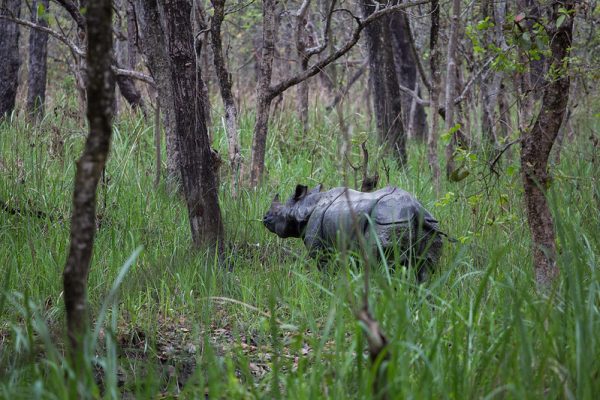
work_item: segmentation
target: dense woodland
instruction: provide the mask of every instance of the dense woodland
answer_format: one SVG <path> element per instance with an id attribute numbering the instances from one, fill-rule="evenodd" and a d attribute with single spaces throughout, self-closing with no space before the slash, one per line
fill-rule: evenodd
<path id="1" fill-rule="evenodd" d="M 394 0 L 296 0 L 0 0 L 0 259 L 0 398 L 375 398 L 597 398 L 600 388 L 600 189 L 598 183 L 600 167 L 600 6 L 596 0 Z M 403 213 L 403 201 L 419 201 L 413 220 L 418 233 L 428 224 L 430 244 L 414 244 L 411 224 L 406 237 L 391 241 L 374 215 L 382 194 L 402 193 L 411 193 L 380 213 Z M 339 240 L 324 259 L 317 256 L 306 235 L 314 218 L 301 213 L 336 192 L 348 211 L 346 224 L 330 225 L 325 213 L 337 200 L 327 202 L 316 230 L 332 229 Z M 352 198 L 377 200 L 366 214 Z M 355 243 L 340 240 L 344 230 Z"/>

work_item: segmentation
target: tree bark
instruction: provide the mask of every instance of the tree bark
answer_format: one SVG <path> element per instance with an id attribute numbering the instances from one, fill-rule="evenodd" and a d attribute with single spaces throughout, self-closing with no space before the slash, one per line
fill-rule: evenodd
<path id="1" fill-rule="evenodd" d="M 438 115 L 439 95 L 441 84 L 441 78 L 439 68 L 439 49 L 437 44 L 439 33 L 439 22 L 440 8 L 438 0 L 431 0 L 431 17 L 430 40 L 430 58 L 431 86 L 430 95 L 431 107 L 430 111 L 431 115 L 431 128 L 428 133 L 427 142 L 429 163 L 432 170 L 434 185 L 436 191 L 436 195 L 440 195 L 440 169 L 438 157 Z"/>
<path id="2" fill-rule="evenodd" d="M 308 18 L 308 13 L 310 5 L 310 0 L 304 0 L 301 5 L 295 16 L 295 31 L 296 53 L 298 64 L 302 73 L 308 69 L 309 57 L 306 52 L 307 48 L 314 46 L 314 38 L 308 27 L 309 23 Z M 308 81 L 305 80 L 297 85 L 297 97 L 296 99 L 298 116 L 302 127 L 303 135 L 308 131 L 308 113 L 309 91 Z"/>
<path id="3" fill-rule="evenodd" d="M 498 90 L 493 87 L 493 77 L 488 74 L 483 74 L 481 82 L 481 127 L 482 135 L 486 143 L 494 148 L 497 143 L 494 126 L 495 92 Z M 493 22 L 493 5 L 491 4 L 491 0 L 484 0 L 481 4 L 481 16 L 482 20 L 488 19 Z M 493 42 L 493 37 L 489 28 L 484 33 L 484 37 L 483 41 L 486 46 Z"/>
<path id="4" fill-rule="evenodd" d="M 132 0 L 127 0 L 126 10 L 127 26 L 127 61 L 126 65 L 128 69 L 135 70 L 137 65 L 138 53 L 138 32 L 137 21 L 134 4 Z"/>
<path id="5" fill-rule="evenodd" d="M 165 128 L 166 144 L 167 175 L 168 181 L 180 182 L 179 150 L 175 131 L 175 112 L 168 56 L 166 50 L 165 32 L 156 0 L 136 0 L 134 5 L 137 18 L 140 47 L 146 59 L 146 63 L 156 83 L 157 90 L 161 101 L 161 109 L 163 116 L 163 124 Z"/>
<path id="6" fill-rule="evenodd" d="M 545 193 L 551 181 L 548 171 L 548 160 L 555 140 L 565 115 L 568 99 L 570 80 L 568 73 L 568 63 L 566 59 L 569 55 L 572 39 L 573 23 L 574 15 L 564 18 L 560 27 L 556 27 L 560 15 L 559 8 L 563 7 L 571 13 L 574 9 L 575 0 L 565 0 L 563 1 L 554 1 L 551 6 L 552 17 L 548 25 L 551 54 L 547 60 L 549 71 L 555 71 L 557 75 L 545 83 L 542 95 L 542 104 L 538 116 L 530 127 L 530 132 L 522 138 L 521 169 L 525 194 L 525 202 L 528 221 L 532 235 L 535 276 L 538 287 L 547 287 L 554 282 L 559 273 L 556 263 L 556 250 L 554 226 L 552 216 Z"/>
<path id="7" fill-rule="evenodd" d="M 28 82 L 28 88 L 26 104 L 26 111 L 29 117 L 33 120 L 40 121 L 44 114 L 45 95 L 47 78 L 47 53 L 48 33 L 35 29 L 30 30 L 29 43 Z M 47 27 L 47 14 L 49 7 L 49 0 L 33 0 L 32 5 L 32 13 L 31 18 L 32 22 L 43 27 Z M 44 13 L 40 19 L 38 14 L 38 7 L 43 6 Z"/>
<path id="8" fill-rule="evenodd" d="M 191 21 L 192 5 L 186 0 L 160 0 L 164 17 L 165 36 L 169 61 L 170 80 L 173 91 L 176 133 L 180 152 L 180 169 L 184 193 L 186 200 L 193 243 L 196 248 L 205 246 L 221 254 L 224 232 L 218 200 L 218 191 L 215 174 L 214 161 L 209 141 L 205 118 L 205 103 L 207 99 L 203 98 L 201 88 L 202 83 L 196 67 L 197 56 L 194 51 L 194 40 Z M 194 113 L 189 111 L 192 104 Z"/>
<path id="9" fill-rule="evenodd" d="M 270 88 L 273 60 L 275 48 L 275 8 L 276 4 L 275 0 L 263 0 L 263 39 L 260 63 L 260 67 L 257 90 L 257 107 L 252 148 L 252 157 L 250 175 L 250 187 L 257 187 L 263 175 L 269 117 L 270 107 L 273 98 Z"/>
<path id="10" fill-rule="evenodd" d="M 402 99 L 399 87 L 395 61 L 392 47 L 388 43 L 391 36 L 390 27 L 393 16 L 384 16 L 365 28 L 369 55 L 369 81 L 372 88 L 374 101 L 374 108 L 376 119 L 376 126 L 380 141 L 393 151 L 398 161 L 403 166 L 406 162 L 405 134 L 402 122 Z M 377 5 L 368 0 L 361 0 L 361 7 L 365 17 L 372 15 L 376 10 Z"/>
<path id="11" fill-rule="evenodd" d="M 408 16 L 404 13 L 399 13 L 392 16 L 390 28 L 392 35 L 392 41 L 394 48 L 394 58 L 399 81 L 400 84 L 416 92 L 420 96 L 418 88 L 418 81 L 416 53 L 412 50 L 414 44 Z M 402 95 L 402 106 L 404 126 L 409 128 L 407 132 L 409 136 L 413 136 L 422 140 L 427 139 L 427 117 L 423 105 L 415 102 L 412 96 L 403 92 Z"/>
<path id="12" fill-rule="evenodd" d="M 72 357 L 76 358 L 80 356 L 82 349 L 82 338 L 88 327 L 87 303 L 87 281 L 92 254 L 96 227 L 96 189 L 108 156 L 112 131 L 112 126 L 114 95 L 114 77 L 111 69 L 112 55 L 112 4 L 110 0 L 96 0 L 88 6 L 86 15 L 87 27 L 87 116 L 89 123 L 89 133 L 83 153 L 77 164 L 73 196 L 73 204 L 71 222 L 70 247 L 63 275 L 65 305 L 67 320 L 67 329 Z"/>
<path id="13" fill-rule="evenodd" d="M 228 155 L 232 173 L 231 190 L 232 196 L 236 198 L 241 175 L 241 160 L 237 118 L 238 114 L 232 90 L 232 84 L 231 75 L 227 69 L 223 52 L 221 34 L 221 29 L 224 18 L 224 12 L 225 0 L 212 0 L 212 3 L 214 12 L 211 20 L 210 33 L 211 43 L 213 54 L 213 61 L 219 85 L 220 92 L 225 111 L 225 119 L 224 124 L 226 133 L 228 140 Z"/>
<path id="14" fill-rule="evenodd" d="M 0 120 L 11 113 L 15 108 L 16 97 L 18 86 L 18 73 L 20 65 L 19 48 L 19 26 L 15 23 L 3 19 L 0 23 Z M 0 14 L 20 18 L 21 0 L 4 0 L 0 6 Z"/>
<path id="15" fill-rule="evenodd" d="M 447 54 L 446 86 L 445 93 L 445 131 L 448 132 L 452 129 L 455 123 L 454 112 L 454 99 L 456 96 L 456 51 L 458 43 L 459 18 L 460 14 L 460 0 L 452 0 L 452 11 L 450 31 L 450 35 Z M 446 173 L 447 179 L 451 180 L 456 170 L 454 158 L 454 154 L 456 146 L 456 134 L 453 134 L 446 148 Z"/>

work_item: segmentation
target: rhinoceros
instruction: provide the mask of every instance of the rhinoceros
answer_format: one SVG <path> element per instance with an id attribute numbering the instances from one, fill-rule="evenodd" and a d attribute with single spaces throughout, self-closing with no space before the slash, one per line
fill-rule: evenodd
<path id="1" fill-rule="evenodd" d="M 356 248 L 358 241 L 357 233 L 363 236 L 368 251 L 378 255 L 377 247 L 379 243 L 386 258 L 404 265 L 417 266 L 417 279 L 423 281 L 439 259 L 442 247 L 442 239 L 438 221 L 409 193 L 396 187 L 389 186 L 380 190 L 368 193 L 356 191 L 345 187 L 339 187 L 323 192 L 321 184 L 309 191 L 307 186 L 297 185 L 294 195 L 283 205 L 276 194 L 270 208 L 264 216 L 263 222 L 267 229 L 283 238 L 294 237 L 303 239 L 311 257 L 318 259 L 320 266 L 327 258 L 322 256 L 343 245 Z M 399 259 L 392 260 L 394 254 L 399 255 Z"/>

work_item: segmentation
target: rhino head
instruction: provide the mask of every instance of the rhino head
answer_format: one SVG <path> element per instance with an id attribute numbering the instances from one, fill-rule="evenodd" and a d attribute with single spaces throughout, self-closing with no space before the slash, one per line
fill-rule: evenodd
<path id="1" fill-rule="evenodd" d="M 320 184 L 308 191 L 308 187 L 303 185 L 297 185 L 294 193 L 283 205 L 279 199 L 279 193 L 275 196 L 268 211 L 263 218 L 263 223 L 267 229 L 282 238 L 295 237 L 302 237 L 308 221 L 318 202 L 321 197 L 321 193 L 322 185 Z"/>

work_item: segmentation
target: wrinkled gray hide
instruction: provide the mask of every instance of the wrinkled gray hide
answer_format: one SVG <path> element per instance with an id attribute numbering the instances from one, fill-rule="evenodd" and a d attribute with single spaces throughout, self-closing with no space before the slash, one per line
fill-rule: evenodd
<path id="1" fill-rule="evenodd" d="M 302 237 L 311 257 L 318 257 L 327 251 L 345 246 L 356 249 L 358 242 L 351 209 L 354 213 L 358 232 L 363 236 L 370 252 L 378 255 L 377 242 L 381 245 L 386 257 L 403 265 L 415 264 L 420 266 L 418 275 L 420 280 L 424 279 L 431 268 L 439 259 L 442 243 L 437 221 L 410 193 L 395 187 L 389 187 L 373 192 L 365 193 L 341 187 L 322 192 L 320 185 L 308 192 L 306 186 L 298 185 L 296 192 L 285 204 L 280 204 L 277 195 L 264 218 L 264 226 L 281 237 Z M 391 259 L 396 254 L 396 261 Z"/>

